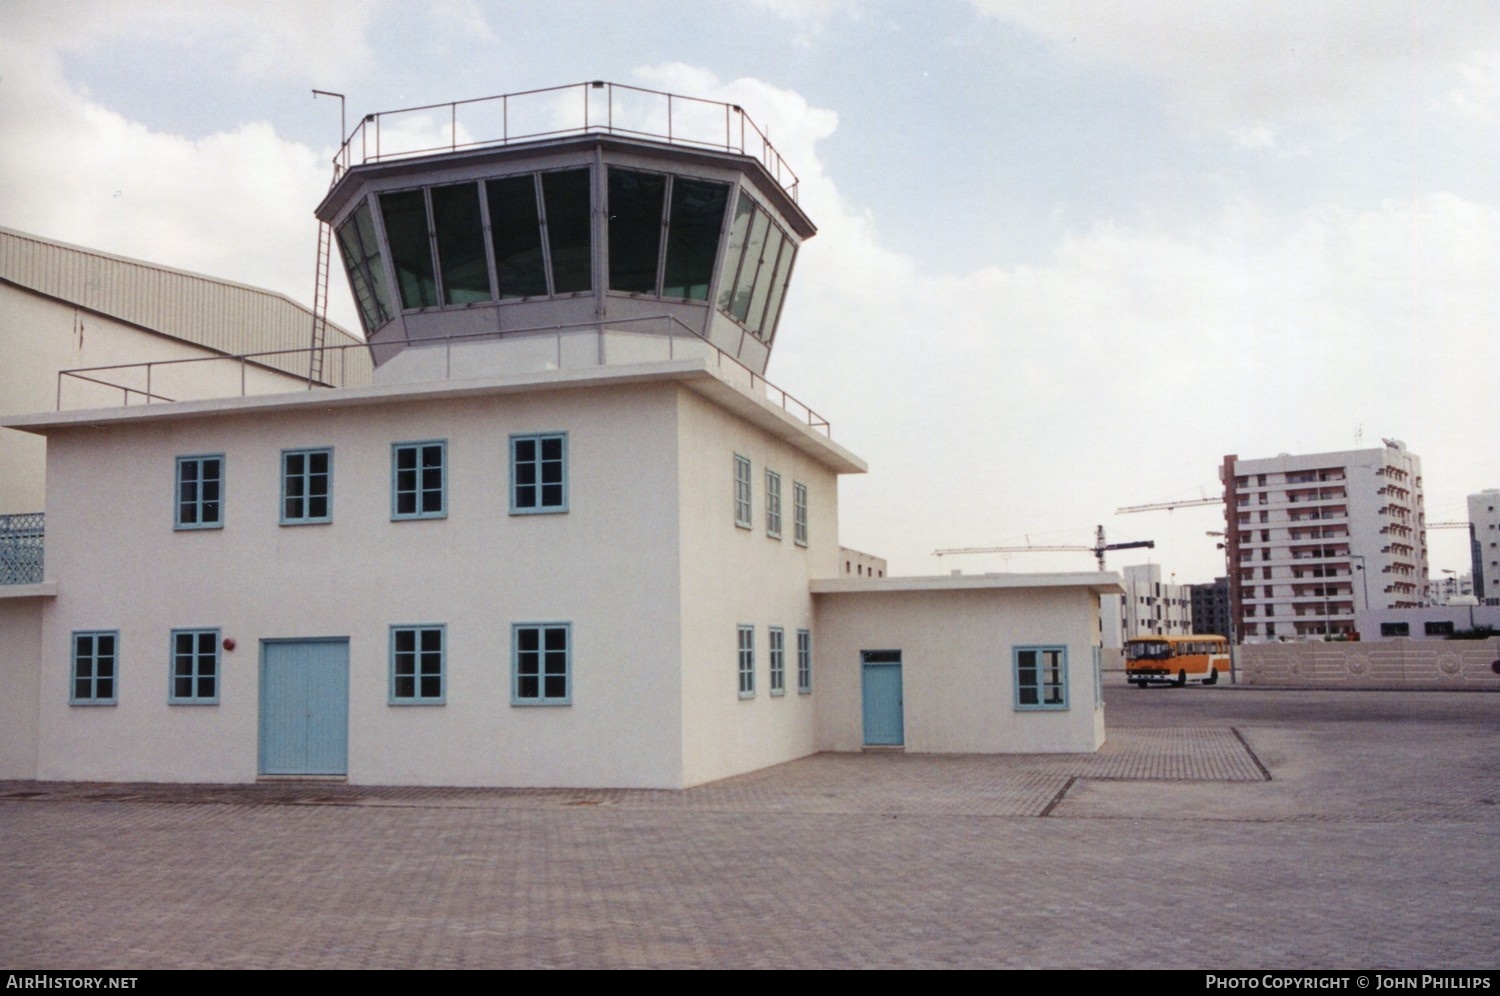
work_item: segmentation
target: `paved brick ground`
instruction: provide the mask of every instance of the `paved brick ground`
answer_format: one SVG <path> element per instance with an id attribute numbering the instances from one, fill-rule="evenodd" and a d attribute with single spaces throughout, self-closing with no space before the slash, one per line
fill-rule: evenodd
<path id="1" fill-rule="evenodd" d="M 379 789 L 333 785 L 124 786 L 0 783 L 0 967 L 991 967 L 1492 968 L 1500 961 L 1500 694 L 1254 691 L 1225 688 L 1109 689 L 1110 743 L 1095 757 L 823 755 L 686 792 Z"/>

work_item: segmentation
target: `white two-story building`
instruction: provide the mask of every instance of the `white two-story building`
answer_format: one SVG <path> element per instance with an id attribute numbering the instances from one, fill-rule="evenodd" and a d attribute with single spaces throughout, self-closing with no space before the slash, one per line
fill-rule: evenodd
<path id="1" fill-rule="evenodd" d="M 1105 736 L 1095 647 L 1100 595 L 1121 591 L 1113 574 L 850 578 L 841 572 L 837 479 L 867 467 L 832 438 L 826 421 L 763 380 L 793 259 L 814 228 L 797 204 L 795 177 L 739 109 L 716 104 L 721 141 L 627 130 L 612 122 L 410 154 L 371 139 L 385 117 L 367 117 L 342 151 L 335 184 L 317 213 L 334 231 L 376 365 L 369 385 L 267 392 L 9 415 L 0 424 L 47 440 L 45 579 L 0 590 L 0 778 L 217 782 L 323 777 L 370 784 L 685 787 L 827 750 L 1094 751 Z M 585 83 L 584 100 L 620 100 L 615 88 Z M 682 100 L 630 90 L 631 99 Z"/>

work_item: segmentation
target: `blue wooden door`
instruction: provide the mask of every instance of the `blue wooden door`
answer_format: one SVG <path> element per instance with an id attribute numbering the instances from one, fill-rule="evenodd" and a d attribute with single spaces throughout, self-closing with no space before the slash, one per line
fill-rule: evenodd
<path id="1" fill-rule="evenodd" d="M 309 640 L 305 641 L 265 641 L 261 644 L 259 770 L 264 775 L 341 775 L 347 773 L 348 710 L 348 640 Z"/>
<path id="2" fill-rule="evenodd" d="M 862 651 L 862 688 L 864 744 L 882 746 L 904 744 L 904 730 L 901 651 L 880 651 Z"/>

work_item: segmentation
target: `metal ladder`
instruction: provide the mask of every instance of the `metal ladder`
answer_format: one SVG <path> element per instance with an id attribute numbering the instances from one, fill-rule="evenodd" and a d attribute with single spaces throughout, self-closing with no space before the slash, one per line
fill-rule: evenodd
<path id="1" fill-rule="evenodd" d="M 328 306 L 328 290 L 331 255 L 332 227 L 327 223 L 320 221 L 319 226 L 317 259 L 316 264 L 311 344 L 308 375 L 308 390 L 321 383 L 324 370 L 324 356 L 328 324 L 327 312 Z"/>

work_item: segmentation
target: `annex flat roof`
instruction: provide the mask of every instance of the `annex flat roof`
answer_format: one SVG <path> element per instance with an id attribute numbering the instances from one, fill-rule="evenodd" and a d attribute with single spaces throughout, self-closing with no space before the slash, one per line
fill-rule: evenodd
<path id="1" fill-rule="evenodd" d="M 1119 575 L 1111 572 L 1069 572 L 1065 573 L 1015 573 L 957 574 L 928 576 L 846 577 L 815 579 L 809 583 L 812 595 L 833 595 L 978 590 L 1009 590 L 1081 587 L 1099 594 L 1117 594 L 1125 592 Z"/>

